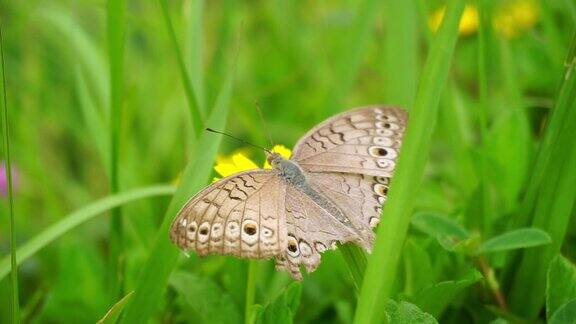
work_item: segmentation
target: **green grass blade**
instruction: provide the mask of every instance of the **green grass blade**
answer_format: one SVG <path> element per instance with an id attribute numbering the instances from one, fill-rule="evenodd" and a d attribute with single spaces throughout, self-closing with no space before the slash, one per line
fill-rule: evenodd
<path id="1" fill-rule="evenodd" d="M 157 235 L 156 240 L 145 265 L 140 275 L 135 294 L 131 301 L 127 306 L 122 321 L 126 323 L 144 323 L 153 313 L 162 298 L 167 285 L 169 275 L 176 266 L 179 250 L 169 241 L 169 229 L 173 219 L 180 208 L 192 195 L 200 190 L 210 179 L 211 171 L 222 136 L 204 132 L 200 138 L 197 145 L 194 149 L 195 159 L 189 162 L 184 171 L 177 191 L 169 206 Z M 235 67 L 229 73 L 210 116 L 207 125 L 216 129 L 224 129 L 227 119 L 234 80 Z"/>
<path id="2" fill-rule="evenodd" d="M 245 305 L 244 320 L 245 324 L 251 324 L 251 321 L 253 318 L 252 312 L 255 301 L 256 289 L 256 284 L 258 273 L 258 260 L 248 260 L 248 273 L 246 287 L 246 298 Z"/>
<path id="3" fill-rule="evenodd" d="M 384 72 L 383 70 L 384 82 L 383 89 L 385 96 L 385 103 L 390 104 L 399 105 L 410 110 L 413 104 L 417 86 L 418 62 L 418 19 L 417 5 L 416 1 L 394 0 L 387 0 L 385 4 L 383 12 L 384 16 L 385 29 L 384 42 Z"/>
<path id="4" fill-rule="evenodd" d="M 479 99 L 478 112 L 478 117 L 480 133 L 480 159 L 478 167 L 480 182 L 481 211 L 480 214 L 483 235 L 490 236 L 492 223 L 491 216 L 493 215 L 490 210 L 491 205 L 489 198 L 490 186 L 488 172 L 487 152 L 486 151 L 488 131 L 488 85 L 486 59 L 488 50 L 487 45 L 487 30 L 490 23 L 487 4 L 485 0 L 477 0 L 479 15 L 478 44 L 478 95 Z"/>
<path id="5" fill-rule="evenodd" d="M 106 197 L 92 203 L 65 216 L 59 221 L 46 229 L 21 246 L 17 251 L 17 264 L 19 265 L 28 259 L 36 253 L 74 228 L 118 206 L 124 205 L 130 202 L 150 197 L 174 194 L 175 189 L 173 186 L 165 185 L 156 185 L 131 190 Z M 10 259 L 7 256 L 0 261 L 0 281 L 10 272 Z"/>
<path id="6" fill-rule="evenodd" d="M 322 112 L 324 116 L 341 110 L 344 99 L 352 87 L 362 60 L 362 57 L 369 43 L 369 38 L 374 27 L 381 2 L 376 0 L 365 0 L 360 5 L 348 34 L 341 53 L 337 60 L 336 70 L 334 76 L 334 81 L 326 98 L 327 98 Z"/>
<path id="7" fill-rule="evenodd" d="M 408 1 L 390 0 L 385 3 L 385 7 L 383 11 L 386 31 L 384 42 L 385 46 L 384 69 L 384 96 L 386 104 L 395 104 L 410 109 L 413 103 L 417 84 L 417 55 L 418 51 L 417 36 L 416 1 Z M 359 292 L 367 261 L 367 256 L 363 249 L 353 244 L 345 244 L 339 249 L 348 266 L 356 288 Z"/>
<path id="8" fill-rule="evenodd" d="M 103 317 L 99 320 L 98 320 L 97 324 L 115 324 L 120 315 L 124 307 L 134 293 L 133 291 L 132 291 L 127 294 L 110 308 Z"/>
<path id="9" fill-rule="evenodd" d="M 89 92 L 87 78 L 81 67 L 78 67 L 76 73 L 76 83 L 77 95 L 80 107 L 86 126 L 87 132 L 91 135 L 99 154 L 102 163 L 106 166 L 110 163 L 110 158 L 109 156 L 110 152 L 108 149 L 109 142 L 106 130 L 105 122 L 98 111 L 97 106 Z M 110 168 L 106 167 L 107 172 Z"/>
<path id="10" fill-rule="evenodd" d="M 355 245 L 351 244 L 346 244 L 339 247 L 339 250 L 347 264 L 348 268 L 353 280 L 356 291 L 359 292 L 361 287 L 366 267 L 367 261 L 367 255 L 365 251 L 361 248 Z"/>
<path id="11" fill-rule="evenodd" d="M 163 17 L 167 28 L 172 46 L 178 62 L 179 71 L 189 108 L 193 127 L 193 133 L 197 139 L 204 130 L 204 125 L 198 101 L 194 91 L 188 71 L 186 67 L 182 52 L 180 48 L 168 9 L 168 5 L 166 0 L 159 0 Z"/>
<path id="12" fill-rule="evenodd" d="M 431 51 L 423 71 L 413 111 L 410 118 L 392 187 L 385 210 L 385 214 L 379 227 L 374 250 L 369 260 L 354 320 L 355 323 L 371 323 L 381 321 L 383 308 L 390 294 L 392 284 L 396 277 L 396 272 L 405 238 L 409 226 L 411 213 L 414 206 L 413 192 L 419 187 L 429 152 L 431 135 L 435 125 L 440 97 L 446 81 L 453 52 L 456 44 L 459 20 L 464 7 L 464 2 L 457 0 L 453 0 L 448 3 L 445 17 L 441 27 L 432 43 Z"/>
<path id="13" fill-rule="evenodd" d="M 553 257 L 559 251 L 565 236 L 576 198 L 576 192 L 573 187 L 576 182 L 576 147 L 574 143 L 574 134 L 576 134 L 576 80 L 576 33 L 572 41 L 566 61 L 566 66 L 552 116 L 548 125 L 531 182 L 523 210 L 529 212 L 533 217 L 531 225 L 546 231 L 552 237 L 552 244 L 523 252 L 522 258 L 513 279 L 513 283 L 509 292 L 511 308 L 520 314 L 531 319 L 537 316 L 544 301 L 544 296 L 546 276 L 546 268 Z"/>
<path id="14" fill-rule="evenodd" d="M 203 26 L 204 0 L 198 0 L 194 1 L 190 1 L 190 12 L 188 33 L 189 35 L 189 59 L 190 57 L 189 71 L 191 79 L 191 83 L 196 95 L 198 107 L 202 115 L 206 115 L 206 108 L 204 84 L 203 53 L 204 30 Z"/>
<path id="15" fill-rule="evenodd" d="M 108 0 L 107 5 L 107 33 L 110 76 L 110 119 L 109 123 L 110 157 L 110 175 L 109 188 L 111 194 L 115 194 L 120 191 L 119 174 L 119 152 L 122 115 L 123 73 L 124 65 L 125 12 L 125 5 L 124 0 Z M 112 301 L 123 293 L 123 283 L 120 281 L 124 278 L 122 262 L 124 246 L 122 218 L 120 208 L 116 208 L 110 211 L 109 249 L 108 282 Z"/>
<path id="16" fill-rule="evenodd" d="M 17 253 L 15 245 L 15 226 L 14 203 L 13 180 L 10 146 L 10 135 L 8 114 L 7 101 L 4 50 L 3 29 L 0 24 L 0 49 L 2 93 L 0 103 L 2 111 L 2 117 L 3 143 L 7 183 L 8 201 L 10 218 L 9 225 L 10 258 L 11 278 L 10 282 L 11 294 L 11 319 L 12 323 L 19 323 L 21 320 L 19 302 L 19 292 L 17 264 Z"/>
<path id="17" fill-rule="evenodd" d="M 325 108 L 326 113 L 340 110 L 346 95 L 352 87 L 362 60 L 362 56 L 369 42 L 369 38 L 377 18 L 379 1 L 366 0 L 361 4 L 351 28 L 346 44 L 355 44 L 351 46 L 345 46 L 337 64 L 334 85 L 331 89 Z M 397 57 L 387 56 L 384 63 L 385 69 L 386 82 L 385 87 L 388 99 L 395 103 L 411 102 L 414 94 L 409 94 L 409 90 L 404 89 L 406 82 L 410 84 L 411 70 L 416 68 L 411 66 L 404 76 L 396 89 L 392 88 L 393 81 L 388 82 L 401 68 L 393 62 Z M 350 244 L 344 244 L 339 249 L 350 270 L 356 288 L 359 289 L 364 273 L 364 268 L 366 264 L 366 254 L 360 247 Z M 415 22 L 404 20 L 400 16 L 399 19 L 389 20 L 388 30 L 401 30 L 408 34 L 414 31 L 410 28 Z M 398 3 L 401 1 L 390 1 L 390 13 L 388 17 L 396 16 L 400 10 L 404 18 L 410 13 L 403 10 L 405 5 Z M 399 38 L 404 39 L 404 33 L 389 32 L 386 36 L 386 44 L 390 45 Z M 411 60 L 412 51 L 404 57 L 403 63 L 409 64 Z M 410 40 L 406 39 L 401 45 L 411 46 Z M 409 25 L 400 27 L 403 23 Z M 398 95 L 394 96 L 400 88 Z"/>

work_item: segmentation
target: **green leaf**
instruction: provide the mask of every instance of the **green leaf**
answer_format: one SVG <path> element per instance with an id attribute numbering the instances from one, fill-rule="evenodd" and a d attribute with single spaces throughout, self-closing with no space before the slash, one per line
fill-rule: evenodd
<path id="1" fill-rule="evenodd" d="M 201 277 L 190 273 L 186 273 L 178 271 L 172 274 L 169 280 L 170 284 L 183 299 L 185 303 L 185 307 L 190 307 L 194 312 L 196 319 L 200 318 L 202 323 L 228 323 L 233 324 L 241 322 L 242 316 L 232 298 L 227 294 L 215 283 L 209 277 Z"/>
<path id="2" fill-rule="evenodd" d="M 551 324 L 572 324 L 576 323 L 576 299 L 573 299 L 568 302 L 562 305 L 551 317 L 548 323 Z"/>
<path id="3" fill-rule="evenodd" d="M 257 315 L 256 323 L 261 324 L 288 323 L 293 323 L 293 318 L 297 311 L 299 306 L 301 294 L 301 284 L 294 282 L 280 295 L 260 312 Z"/>
<path id="4" fill-rule="evenodd" d="M 65 216 L 58 222 L 52 225 L 23 245 L 17 251 L 17 262 L 20 264 L 45 247 L 72 229 L 93 218 L 104 213 L 112 208 L 126 204 L 133 201 L 149 197 L 164 195 L 171 195 L 176 189 L 172 186 L 150 186 L 131 190 L 103 198 L 71 213 Z M 5 257 L 0 262 L 0 281 L 10 272 L 10 262 L 9 257 Z"/>
<path id="5" fill-rule="evenodd" d="M 470 237 L 470 235 L 467 230 L 455 221 L 454 219 L 438 214 L 426 212 L 419 212 L 414 215 L 411 221 L 412 225 L 421 231 L 429 235 L 438 239 L 447 238 L 454 238 L 460 240 L 464 240 Z"/>
<path id="6" fill-rule="evenodd" d="M 414 188 L 419 188 L 431 146 L 431 140 L 436 122 L 439 103 L 448 75 L 450 65 L 457 39 L 459 21 L 464 8 L 464 2 L 459 0 L 450 0 L 447 5 L 444 20 L 431 46 L 430 52 L 422 72 L 414 107 L 411 111 L 410 121 L 405 133 L 403 146 L 398 162 L 382 222 L 378 228 L 374 249 L 368 261 L 354 319 L 354 323 L 373 323 L 383 318 L 383 309 L 377 305 L 382 305 L 387 302 L 396 278 L 396 273 L 402 250 L 409 227 L 413 209 L 415 205 Z"/>
<path id="7" fill-rule="evenodd" d="M 425 312 L 420 309 L 415 305 L 405 301 L 396 302 L 392 300 L 389 300 L 386 306 L 386 315 L 389 323 L 400 324 L 414 324 L 418 323 L 425 324 L 431 324 L 438 323 L 436 319 L 431 315 Z"/>
<path id="8" fill-rule="evenodd" d="M 132 291 L 126 295 L 111 307 L 105 315 L 99 320 L 98 320 L 97 324 L 112 324 L 116 323 L 117 320 L 121 313 L 121 312 L 126 304 L 129 300 L 134 292 L 135 291 Z"/>
<path id="9" fill-rule="evenodd" d="M 560 255 L 559 255 L 551 261 L 548 270 L 547 276 L 546 299 L 546 310 L 547 318 L 550 318 L 563 304 L 572 299 L 576 298 L 576 267 L 567 259 Z"/>
<path id="10" fill-rule="evenodd" d="M 531 247 L 538 246 L 551 243 L 551 238 L 545 231 L 535 228 L 525 228 L 511 231 L 492 238 L 482 244 L 475 253 L 482 254 Z"/>
<path id="11" fill-rule="evenodd" d="M 413 299 L 413 302 L 424 311 L 428 312 L 435 316 L 439 316 L 449 303 L 451 303 L 457 296 L 461 292 L 468 287 L 482 279 L 482 275 L 475 269 L 471 269 L 460 279 L 452 281 L 444 281 L 424 289 L 416 294 Z"/>

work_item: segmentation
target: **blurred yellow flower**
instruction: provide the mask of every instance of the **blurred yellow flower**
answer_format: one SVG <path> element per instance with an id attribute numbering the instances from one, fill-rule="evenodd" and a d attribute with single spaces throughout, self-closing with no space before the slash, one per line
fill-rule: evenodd
<path id="1" fill-rule="evenodd" d="M 463 36 L 467 36 L 472 34 L 476 32 L 478 28 L 479 21 L 477 8 L 473 5 L 466 5 L 459 24 L 459 35 Z M 429 19 L 429 25 L 431 29 L 435 32 L 439 27 L 443 19 L 445 12 L 445 6 L 432 13 Z"/>
<path id="2" fill-rule="evenodd" d="M 532 28 L 537 24 L 539 17 L 539 8 L 537 4 L 534 0 L 511 0 L 505 2 L 496 9 L 492 23 L 496 32 L 503 37 L 508 38 L 515 38 L 523 32 Z M 479 25 L 479 16 L 476 6 L 468 4 L 466 5 L 459 24 L 459 36 L 466 36 L 471 35 L 477 32 Z M 445 6 L 431 13 L 429 20 L 429 25 L 432 31 L 436 31 L 439 27 L 443 19 L 445 12 Z"/>
<path id="3" fill-rule="evenodd" d="M 221 157 L 217 159 L 217 162 L 214 168 L 215 170 L 220 176 L 225 177 L 244 171 L 259 168 L 257 164 L 250 159 L 242 151 L 233 154 L 229 157 Z M 271 151 L 278 153 L 286 159 L 290 158 L 291 154 L 291 150 L 282 145 L 275 145 Z M 266 161 L 263 168 L 269 169 L 271 167 L 267 161 Z M 214 181 L 221 179 L 216 177 Z"/>
<path id="4" fill-rule="evenodd" d="M 511 1 L 500 7 L 495 14 L 493 22 L 494 28 L 499 35 L 508 38 L 513 38 L 518 36 L 523 32 L 531 29 L 537 24 L 539 17 L 540 9 L 537 3 L 532 0 L 514 0 L 516 1 Z"/>

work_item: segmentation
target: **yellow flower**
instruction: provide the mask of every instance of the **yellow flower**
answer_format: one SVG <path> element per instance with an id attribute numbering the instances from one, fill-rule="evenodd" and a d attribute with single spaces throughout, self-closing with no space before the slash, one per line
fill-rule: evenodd
<path id="1" fill-rule="evenodd" d="M 511 38 L 516 37 L 523 32 L 532 28 L 537 24 L 539 17 L 539 8 L 534 0 L 510 0 L 496 9 L 492 22 L 495 30 L 498 34 L 506 38 Z M 466 36 L 471 35 L 477 32 L 479 25 L 479 17 L 477 8 L 473 5 L 466 5 L 459 24 L 459 36 Z M 429 25 L 432 31 L 436 31 L 439 27 L 443 19 L 445 12 L 445 6 L 431 13 L 429 20 Z"/>
<path id="2" fill-rule="evenodd" d="M 244 152 L 240 151 L 240 152 L 235 153 L 230 157 L 219 157 L 216 164 L 214 168 L 215 170 L 220 176 L 225 177 L 244 171 L 259 168 L 257 164 L 248 158 Z M 279 153 L 282 156 L 287 159 L 291 157 L 291 150 L 282 145 L 275 145 L 271 151 Z M 266 161 L 263 168 L 271 168 L 267 161 Z M 214 181 L 219 180 L 219 178 L 214 178 Z"/>
<path id="3" fill-rule="evenodd" d="M 243 171 L 259 168 L 253 161 L 248 158 L 242 153 L 237 153 L 232 155 L 230 162 L 225 162 L 217 163 L 214 168 L 217 173 L 224 177 Z"/>
<path id="4" fill-rule="evenodd" d="M 459 35 L 463 36 L 467 36 L 472 34 L 476 32 L 478 28 L 479 21 L 477 8 L 473 5 L 466 5 L 459 24 Z M 439 27 L 443 19 L 445 12 L 445 7 L 443 7 L 433 12 L 429 19 L 429 25 L 432 31 L 436 31 Z"/>
<path id="5" fill-rule="evenodd" d="M 493 22 L 493 26 L 497 33 L 506 38 L 514 38 L 518 36 L 523 32 L 531 29 L 537 24 L 539 17 L 540 9 L 536 2 L 532 0 L 516 0 L 507 3 L 497 10 Z"/>

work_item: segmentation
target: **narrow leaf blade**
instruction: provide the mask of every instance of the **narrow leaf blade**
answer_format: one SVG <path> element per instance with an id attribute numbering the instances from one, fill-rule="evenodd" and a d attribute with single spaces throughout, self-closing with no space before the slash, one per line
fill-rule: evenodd
<path id="1" fill-rule="evenodd" d="M 515 249 L 526 248 L 548 244 L 552 242 L 551 238 L 545 231 L 534 228 L 525 228 L 508 232 L 492 238 L 482 244 L 476 252 L 483 254 L 501 251 L 511 250 Z"/>

